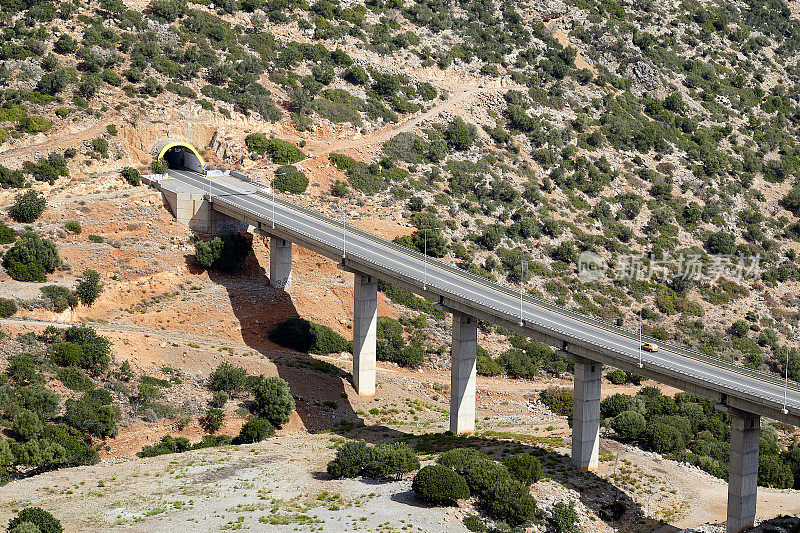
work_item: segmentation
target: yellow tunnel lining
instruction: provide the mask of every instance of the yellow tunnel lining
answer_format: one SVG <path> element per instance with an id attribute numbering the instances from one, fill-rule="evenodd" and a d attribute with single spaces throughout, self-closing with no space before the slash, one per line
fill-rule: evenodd
<path id="1" fill-rule="evenodd" d="M 206 166 L 203 158 L 195 148 L 191 145 L 185 142 L 177 141 L 168 144 L 162 149 L 158 156 L 158 160 L 162 160 L 165 154 L 168 150 L 177 146 L 188 148 L 193 154 L 197 156 L 203 168 Z"/>

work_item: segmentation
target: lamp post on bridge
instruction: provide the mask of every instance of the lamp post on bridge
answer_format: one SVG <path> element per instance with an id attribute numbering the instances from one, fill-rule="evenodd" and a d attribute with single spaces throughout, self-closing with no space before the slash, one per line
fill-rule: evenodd
<path id="1" fill-rule="evenodd" d="M 527 260 L 521 260 L 521 269 L 520 292 L 520 297 L 519 320 L 519 325 L 522 326 L 524 325 L 523 314 L 523 300 L 524 296 L 525 276 L 524 277 L 525 269 L 525 265 L 530 263 L 534 261 L 534 259 L 529 259 Z"/>
<path id="2" fill-rule="evenodd" d="M 342 206 L 342 258 L 346 260 L 346 206 Z"/>
<path id="3" fill-rule="evenodd" d="M 784 389 L 784 396 L 782 413 L 785 415 L 788 414 L 788 403 L 787 405 L 788 397 L 788 375 L 790 356 L 789 358 L 790 352 L 788 339 L 787 337 L 786 358 L 785 372 Z"/>
<path id="4" fill-rule="evenodd" d="M 427 256 L 428 258 L 427 249 L 427 232 L 430 231 L 437 230 L 440 228 L 419 228 L 418 231 L 422 231 L 424 235 L 424 251 L 423 255 L 424 271 L 423 290 L 427 290 L 427 261 L 428 263 Z"/>

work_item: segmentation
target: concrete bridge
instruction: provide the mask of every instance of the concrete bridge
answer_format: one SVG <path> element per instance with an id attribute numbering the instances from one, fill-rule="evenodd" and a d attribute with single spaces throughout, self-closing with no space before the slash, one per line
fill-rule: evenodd
<path id="1" fill-rule="evenodd" d="M 270 281 L 278 289 L 291 286 L 291 256 L 294 243 L 338 262 L 341 268 L 354 274 L 353 385 L 360 396 L 375 395 L 376 363 L 377 286 L 379 278 L 419 294 L 452 313 L 453 321 L 450 417 L 450 429 L 457 433 L 473 432 L 475 424 L 477 320 L 493 322 L 528 337 L 558 347 L 561 355 L 575 362 L 572 461 L 579 468 L 590 471 L 598 467 L 602 364 L 607 364 L 711 399 L 732 416 L 727 532 L 738 532 L 754 524 L 756 508 L 760 420 L 762 416 L 800 426 L 800 387 L 773 376 L 661 342 L 659 352 L 641 354 L 639 335 L 530 296 L 521 297 L 519 292 L 461 270 L 266 193 L 262 186 L 228 175 L 209 176 L 185 170 L 173 170 L 156 182 L 179 221 L 204 232 L 243 223 L 270 238 Z"/>

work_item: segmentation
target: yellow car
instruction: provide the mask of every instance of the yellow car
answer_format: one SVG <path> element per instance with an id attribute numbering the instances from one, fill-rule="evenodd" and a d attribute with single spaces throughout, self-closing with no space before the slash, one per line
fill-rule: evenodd
<path id="1" fill-rule="evenodd" d="M 645 343 L 640 347 L 644 350 L 650 352 L 657 352 L 659 348 L 656 344 L 649 343 Z"/>

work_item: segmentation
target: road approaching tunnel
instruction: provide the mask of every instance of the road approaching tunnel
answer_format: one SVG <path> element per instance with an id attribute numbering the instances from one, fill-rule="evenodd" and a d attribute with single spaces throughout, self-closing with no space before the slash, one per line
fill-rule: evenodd
<path id="1" fill-rule="evenodd" d="M 158 140 L 153 147 L 152 154 L 155 159 L 164 161 L 171 168 L 185 168 L 197 172 L 202 173 L 205 167 L 205 162 L 197 149 L 188 142 L 176 139 L 164 138 Z"/>

